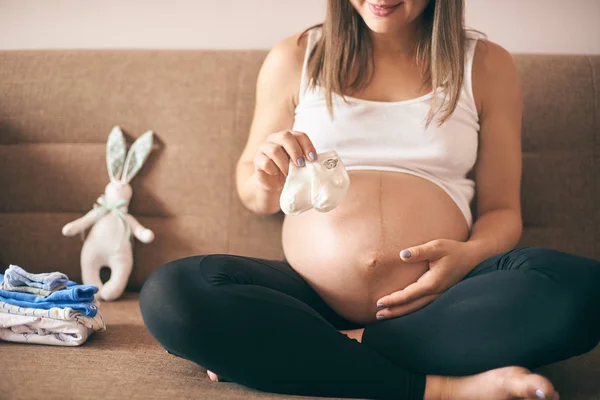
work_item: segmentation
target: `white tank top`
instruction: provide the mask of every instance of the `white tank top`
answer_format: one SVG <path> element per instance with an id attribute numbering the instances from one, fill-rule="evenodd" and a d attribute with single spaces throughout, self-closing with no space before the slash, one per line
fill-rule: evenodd
<path id="1" fill-rule="evenodd" d="M 472 90 L 471 70 L 477 38 L 469 38 L 466 42 L 464 84 L 454 113 L 439 127 L 435 120 L 426 129 L 425 124 L 429 112 L 432 93 L 413 99 L 394 102 L 384 102 L 358 99 L 346 96 L 347 104 L 340 95 L 333 94 L 334 120 L 328 113 L 324 91 L 321 87 L 309 89 L 306 68 L 308 55 L 322 33 L 319 27 L 309 31 L 298 105 L 295 110 L 294 130 L 306 133 L 314 145 L 318 153 L 335 150 L 348 170 L 374 170 L 398 172 L 415 175 L 432 182 L 444 190 L 462 211 L 470 229 L 473 224 L 470 205 L 475 189 L 474 181 L 465 177 L 473 167 L 477 157 L 479 120 Z M 440 102 L 443 95 L 439 94 Z"/>

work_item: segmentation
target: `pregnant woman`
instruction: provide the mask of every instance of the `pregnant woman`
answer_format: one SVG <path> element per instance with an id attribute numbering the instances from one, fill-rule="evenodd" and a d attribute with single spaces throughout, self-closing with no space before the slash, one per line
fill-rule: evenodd
<path id="1" fill-rule="evenodd" d="M 600 262 L 544 248 L 516 248 L 522 229 L 520 202 L 522 100 L 517 71 L 507 51 L 463 28 L 463 0 L 329 0 L 325 23 L 281 42 L 268 54 L 258 77 L 255 114 L 247 143 L 237 165 L 237 189 L 246 208 L 260 215 L 277 214 L 290 162 L 303 169 L 323 152 L 336 151 L 348 171 L 351 186 L 342 202 L 330 212 L 308 211 L 285 218 L 282 235 L 285 260 L 270 260 L 222 254 L 201 255 L 173 261 L 155 271 L 144 285 L 139 302 L 147 329 L 167 351 L 206 367 L 212 380 L 228 380 L 265 391 L 301 395 L 387 399 L 558 399 L 558 394 L 549 380 L 529 370 L 590 351 L 600 341 Z M 476 192 L 476 219 L 471 215 L 470 204 Z"/>

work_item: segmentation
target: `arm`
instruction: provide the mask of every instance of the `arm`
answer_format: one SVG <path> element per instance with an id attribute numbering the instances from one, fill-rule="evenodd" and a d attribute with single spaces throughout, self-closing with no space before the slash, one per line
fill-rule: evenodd
<path id="1" fill-rule="evenodd" d="M 271 133 L 292 129 L 295 109 L 300 84 L 306 41 L 304 40 L 298 45 L 298 34 L 281 42 L 270 51 L 261 68 L 257 81 L 255 110 L 249 136 L 245 147 L 237 163 L 236 176 L 236 184 L 239 197 L 246 208 L 257 214 L 274 214 L 280 210 L 279 201 L 281 190 L 269 191 L 264 189 L 259 183 L 253 160 L 259 147 Z"/>
<path id="2" fill-rule="evenodd" d="M 126 218 L 131 228 L 131 231 L 135 237 L 139 240 L 144 243 L 149 243 L 153 241 L 154 237 L 154 233 L 150 230 L 146 228 L 134 217 L 130 214 L 126 214 Z"/>
<path id="3" fill-rule="evenodd" d="M 94 208 L 84 216 L 77 219 L 66 224 L 62 229 L 62 234 L 65 236 L 72 236 L 84 231 L 94 224 L 105 214 L 105 210 L 101 208 Z"/>
<path id="4" fill-rule="evenodd" d="M 488 258 L 511 249 L 518 243 L 522 232 L 520 193 L 522 163 L 521 142 L 522 95 L 518 72 L 510 54 L 499 46 L 487 41 L 479 41 L 473 68 L 473 89 L 480 116 L 480 142 L 478 158 L 475 168 L 477 187 L 477 211 L 478 217 L 472 229 L 471 235 L 467 243 L 471 250 L 473 266 Z"/>

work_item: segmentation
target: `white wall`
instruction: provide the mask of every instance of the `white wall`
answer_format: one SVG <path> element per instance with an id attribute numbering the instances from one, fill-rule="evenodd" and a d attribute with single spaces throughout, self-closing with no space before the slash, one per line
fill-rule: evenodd
<path id="1" fill-rule="evenodd" d="M 281 39 L 322 20 L 324 15 L 326 0 L 0 0 L 0 49 L 63 48 L 268 48 Z M 487 33 L 490 39 L 504 46 L 512 52 L 555 53 L 587 53 L 600 54 L 600 0 L 466 0 L 467 6 L 466 16 L 468 25 Z"/>

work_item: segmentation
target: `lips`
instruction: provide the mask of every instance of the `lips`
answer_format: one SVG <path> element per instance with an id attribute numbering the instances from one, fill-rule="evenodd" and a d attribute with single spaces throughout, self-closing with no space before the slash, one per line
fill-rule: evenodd
<path id="1" fill-rule="evenodd" d="M 367 2 L 370 6 L 377 8 L 384 9 L 388 9 L 393 8 L 403 3 L 405 1 L 401 1 L 393 4 L 383 4 Z"/>
<path id="2" fill-rule="evenodd" d="M 369 8 L 373 14 L 379 17 L 384 17 L 389 15 L 393 13 L 404 1 L 401 1 L 401 2 L 393 4 L 376 4 L 368 2 Z"/>

